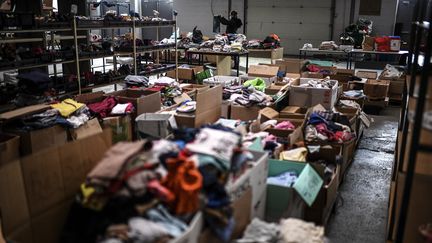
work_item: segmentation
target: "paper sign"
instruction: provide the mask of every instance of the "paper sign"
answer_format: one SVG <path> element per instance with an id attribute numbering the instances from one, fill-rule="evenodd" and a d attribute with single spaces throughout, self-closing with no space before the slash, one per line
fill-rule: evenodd
<path id="1" fill-rule="evenodd" d="M 253 144 L 250 145 L 248 149 L 254 151 L 263 152 L 264 150 L 262 144 L 262 140 L 259 136 L 253 143 Z"/>
<path id="2" fill-rule="evenodd" d="M 309 206 L 311 206 L 315 200 L 323 184 L 323 181 L 319 174 L 308 164 L 307 164 L 298 178 L 293 187 L 299 194 L 307 204 Z"/>

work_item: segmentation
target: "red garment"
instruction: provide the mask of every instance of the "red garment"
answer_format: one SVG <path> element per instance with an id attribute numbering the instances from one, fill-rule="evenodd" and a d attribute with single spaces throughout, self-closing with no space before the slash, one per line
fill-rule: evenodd
<path id="1" fill-rule="evenodd" d="M 342 131 L 337 131 L 335 134 L 334 139 L 339 142 L 343 142 L 348 141 L 352 139 L 352 134 L 350 132 Z"/>
<path id="2" fill-rule="evenodd" d="M 376 50 L 380 52 L 389 52 L 390 50 L 390 38 L 388 36 L 385 36 L 381 37 L 376 37 L 375 40 L 376 46 Z"/>
<path id="3" fill-rule="evenodd" d="M 201 174 L 196 167 L 193 161 L 191 161 L 181 158 L 176 158 L 172 159 L 168 159 L 166 163 L 167 163 L 168 174 L 162 181 L 162 185 L 168 189 L 176 195 L 174 201 L 168 204 L 171 209 L 178 215 L 194 213 L 199 210 L 199 193 L 202 187 L 203 179 Z"/>
<path id="4" fill-rule="evenodd" d="M 320 123 L 315 126 L 315 127 L 318 133 L 319 133 L 328 137 L 328 141 L 334 141 L 335 137 L 335 134 L 326 127 L 328 126 L 324 123 Z"/>
<path id="5" fill-rule="evenodd" d="M 311 65 L 307 65 L 307 69 L 311 72 L 320 72 L 321 69 L 316 65 L 310 64 Z"/>
<path id="6" fill-rule="evenodd" d="M 100 102 L 87 105 L 91 112 L 95 113 L 98 117 L 103 118 L 107 117 L 111 112 L 112 108 L 117 105 L 117 100 L 113 97 L 107 97 L 107 98 Z"/>

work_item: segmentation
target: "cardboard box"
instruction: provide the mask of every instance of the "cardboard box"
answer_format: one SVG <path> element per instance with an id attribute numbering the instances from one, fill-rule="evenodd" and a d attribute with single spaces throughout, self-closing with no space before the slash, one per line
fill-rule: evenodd
<path id="1" fill-rule="evenodd" d="M 282 60 L 277 60 L 276 59 L 275 64 L 279 66 L 280 70 L 288 73 L 300 73 L 301 70 L 304 64 L 304 61 L 300 59 L 294 59 L 286 58 Z"/>
<path id="2" fill-rule="evenodd" d="M 190 65 L 190 67 L 178 67 L 178 76 L 179 80 L 191 80 L 189 81 L 195 80 L 195 75 L 199 72 L 204 71 L 204 68 L 201 66 L 194 66 Z M 176 78 L 175 74 L 175 70 L 174 70 L 167 72 L 166 76 L 167 76 L 174 79 Z"/>
<path id="3" fill-rule="evenodd" d="M 89 104 L 100 102 L 107 97 L 104 97 L 104 92 L 102 91 L 97 91 L 99 92 L 94 92 L 90 93 L 82 94 L 75 96 L 75 100 L 80 103 Z"/>
<path id="4" fill-rule="evenodd" d="M 251 151 L 254 156 L 253 166 L 244 172 L 240 177 L 229 180 L 226 186 L 228 192 L 230 196 L 233 201 L 237 200 L 239 196 L 241 196 L 247 188 L 251 188 L 252 198 L 250 202 L 249 201 L 251 212 L 250 210 L 251 219 L 256 217 L 264 220 L 265 214 L 265 198 L 267 187 L 268 163 L 268 157 L 266 153 L 262 151 Z"/>
<path id="5" fill-rule="evenodd" d="M 20 137 L 10 134 L 0 134 L 0 166 L 1 166 L 6 163 L 14 160 L 19 158 Z"/>
<path id="6" fill-rule="evenodd" d="M 194 243 L 198 242 L 198 240 L 201 234 L 202 229 L 204 225 L 204 217 L 202 213 L 198 212 L 193 218 L 185 232 L 179 237 L 168 242 L 171 243 Z"/>
<path id="7" fill-rule="evenodd" d="M 290 187 L 268 184 L 267 187 L 266 212 L 266 221 L 273 222 L 278 222 L 282 218 L 286 218 L 293 217 L 303 219 L 306 204 L 301 197 L 301 192 L 298 192 L 294 187 Z M 269 160 L 269 172 L 268 177 L 273 177 L 289 171 L 296 173 L 300 178 L 305 168 L 309 164 L 302 162 L 283 161 L 275 160 Z M 319 191 L 308 191 L 314 201 L 317 196 Z M 314 186 L 315 189 L 322 187 L 322 179 L 321 184 L 317 182 Z M 295 182 L 299 184 L 299 179 Z"/>
<path id="8" fill-rule="evenodd" d="M 41 104 L 40 105 L 36 105 L 28 106 L 3 113 L 0 114 L 0 120 L 10 120 L 15 119 L 20 117 L 29 115 L 42 112 L 46 110 L 50 109 L 50 107 L 49 105 Z"/>
<path id="9" fill-rule="evenodd" d="M 390 82 L 391 81 L 385 80 L 378 80 L 368 79 L 364 86 L 364 94 L 368 96 L 370 98 L 383 98 L 388 97 Z"/>
<path id="10" fill-rule="evenodd" d="M 278 122 L 289 121 L 297 128 L 302 127 L 302 126 L 304 122 L 304 118 L 302 119 L 294 119 L 284 118 L 280 116 L 280 113 L 275 110 L 271 108 L 268 107 L 263 109 L 260 112 L 260 122 L 263 123 L 266 121 L 271 120 L 277 120 Z M 290 134 L 294 132 L 295 129 L 291 130 L 278 129 L 274 128 L 268 128 L 264 130 L 266 131 L 273 135 L 277 137 L 282 137 L 287 138 Z"/>
<path id="11" fill-rule="evenodd" d="M 11 240 L 15 242 L 24 243 L 35 243 L 33 240 L 32 230 L 31 223 L 27 223 L 19 227 L 12 232 L 7 234 L 8 241 L 9 240 Z"/>
<path id="12" fill-rule="evenodd" d="M 389 93 L 391 95 L 397 95 L 401 96 L 403 93 L 404 89 L 405 81 L 396 81 L 392 80 L 391 82 L 390 80 Z"/>
<path id="13" fill-rule="evenodd" d="M 142 115 L 140 114 L 147 113 L 156 112 L 161 110 L 161 96 L 160 92 L 141 90 L 128 89 L 124 90 L 118 91 L 107 94 L 105 96 L 114 96 L 118 98 L 119 102 L 124 103 L 131 102 L 135 107 L 137 115 Z"/>
<path id="14" fill-rule="evenodd" d="M 248 107 L 246 107 L 233 103 L 231 106 L 231 115 L 230 119 L 236 120 L 240 120 L 245 121 L 254 120 L 258 118 L 259 111 L 262 109 L 256 106 Z"/>
<path id="15" fill-rule="evenodd" d="M 276 95 L 284 86 L 285 85 L 281 85 L 271 84 L 270 86 L 265 89 L 265 94 L 270 95 Z"/>
<path id="16" fill-rule="evenodd" d="M 136 118 L 136 125 L 139 138 L 143 139 L 152 138 L 165 138 L 171 134 L 171 127 L 172 129 L 171 121 L 173 118 L 175 122 L 175 120 L 171 114 L 147 113 L 145 113 Z"/>
<path id="17" fill-rule="evenodd" d="M 76 129 L 71 129 L 70 132 L 72 140 L 77 140 L 81 139 L 94 135 L 104 132 L 103 131 L 101 127 L 97 118 L 93 118 L 95 119 L 90 120 L 78 128 Z"/>
<path id="18" fill-rule="evenodd" d="M 249 67 L 248 74 L 249 76 L 256 77 L 271 78 L 277 76 L 278 70 L 279 72 L 279 67 L 262 65 L 252 65 Z"/>
<path id="19" fill-rule="evenodd" d="M 221 106 L 221 118 L 229 119 L 230 118 L 231 108 L 231 102 L 226 100 L 223 100 Z"/>
<path id="20" fill-rule="evenodd" d="M 280 111 L 279 116 L 282 118 L 301 119 L 305 119 L 305 118 L 307 112 L 307 108 L 303 107 L 293 106 L 288 106 L 284 108 L 284 109 Z"/>
<path id="21" fill-rule="evenodd" d="M 62 127 L 58 125 L 52 127 L 36 130 L 28 131 L 24 131 L 18 130 L 14 128 L 6 128 L 5 130 L 6 132 L 20 136 L 20 152 L 22 156 L 26 155 L 54 146 L 58 146 L 67 143 L 67 134 L 66 130 Z"/>
<path id="22" fill-rule="evenodd" d="M 196 111 L 191 113 L 176 113 L 175 118 L 176 122 L 179 127 L 199 127 L 204 124 L 217 122 L 221 115 L 222 93 L 222 86 L 215 86 L 204 91 L 198 92 L 196 96 L 196 101 L 197 103 L 196 107 Z"/>
<path id="23" fill-rule="evenodd" d="M 357 72 L 356 76 L 360 78 L 373 79 L 377 79 L 378 75 L 377 72 L 373 71 L 357 71 Z"/>
<path id="24" fill-rule="evenodd" d="M 114 144 L 121 141 L 132 141 L 132 124 L 131 117 L 128 115 L 125 116 L 109 117 L 103 119 L 103 127 L 105 128 L 109 128 L 112 130 L 112 134 L 113 144 Z"/>
<path id="25" fill-rule="evenodd" d="M 314 88 L 308 87 L 292 86 L 289 97 L 289 106 L 311 107 L 315 105 L 319 104 L 323 105 L 326 109 L 332 109 L 337 101 L 338 87 L 338 82 L 336 81 L 335 85 L 331 89 L 325 88 Z M 306 83 L 311 79 L 305 78 L 300 78 L 300 84 Z"/>
<path id="26" fill-rule="evenodd" d="M 0 166 L 0 206 L 2 215 L 1 219 L 5 235 L 8 235 L 29 221 L 30 217 L 27 201 L 26 193 L 23 179 L 20 161 L 18 160 Z"/>

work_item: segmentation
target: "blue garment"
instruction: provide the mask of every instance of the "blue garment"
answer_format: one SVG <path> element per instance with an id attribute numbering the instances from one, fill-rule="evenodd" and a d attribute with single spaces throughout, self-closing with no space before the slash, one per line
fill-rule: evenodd
<path id="1" fill-rule="evenodd" d="M 146 214 L 147 218 L 152 221 L 164 226 L 170 234 L 172 237 L 176 238 L 181 236 L 182 234 L 188 227 L 185 223 L 171 215 L 162 205 L 158 205 L 156 209 L 150 209 Z"/>
<path id="2" fill-rule="evenodd" d="M 325 123 L 327 126 L 328 122 L 328 121 L 322 116 L 316 112 L 315 112 L 311 114 L 309 118 L 308 124 L 317 125 L 315 124 Z"/>

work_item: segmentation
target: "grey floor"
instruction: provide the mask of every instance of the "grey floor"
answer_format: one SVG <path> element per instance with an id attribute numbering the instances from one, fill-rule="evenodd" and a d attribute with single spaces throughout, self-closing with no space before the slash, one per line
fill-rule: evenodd
<path id="1" fill-rule="evenodd" d="M 328 237 L 331 243 L 381 243 L 385 241 L 387 218 L 388 199 L 394 155 L 394 151 L 397 133 L 399 114 L 400 109 L 395 107 L 388 107 L 377 116 L 373 116 L 374 122 L 368 130 L 366 130 L 355 155 L 354 161 L 347 173 L 344 181 L 339 190 L 339 198 L 337 202 L 335 212 L 330 219 Z"/>

